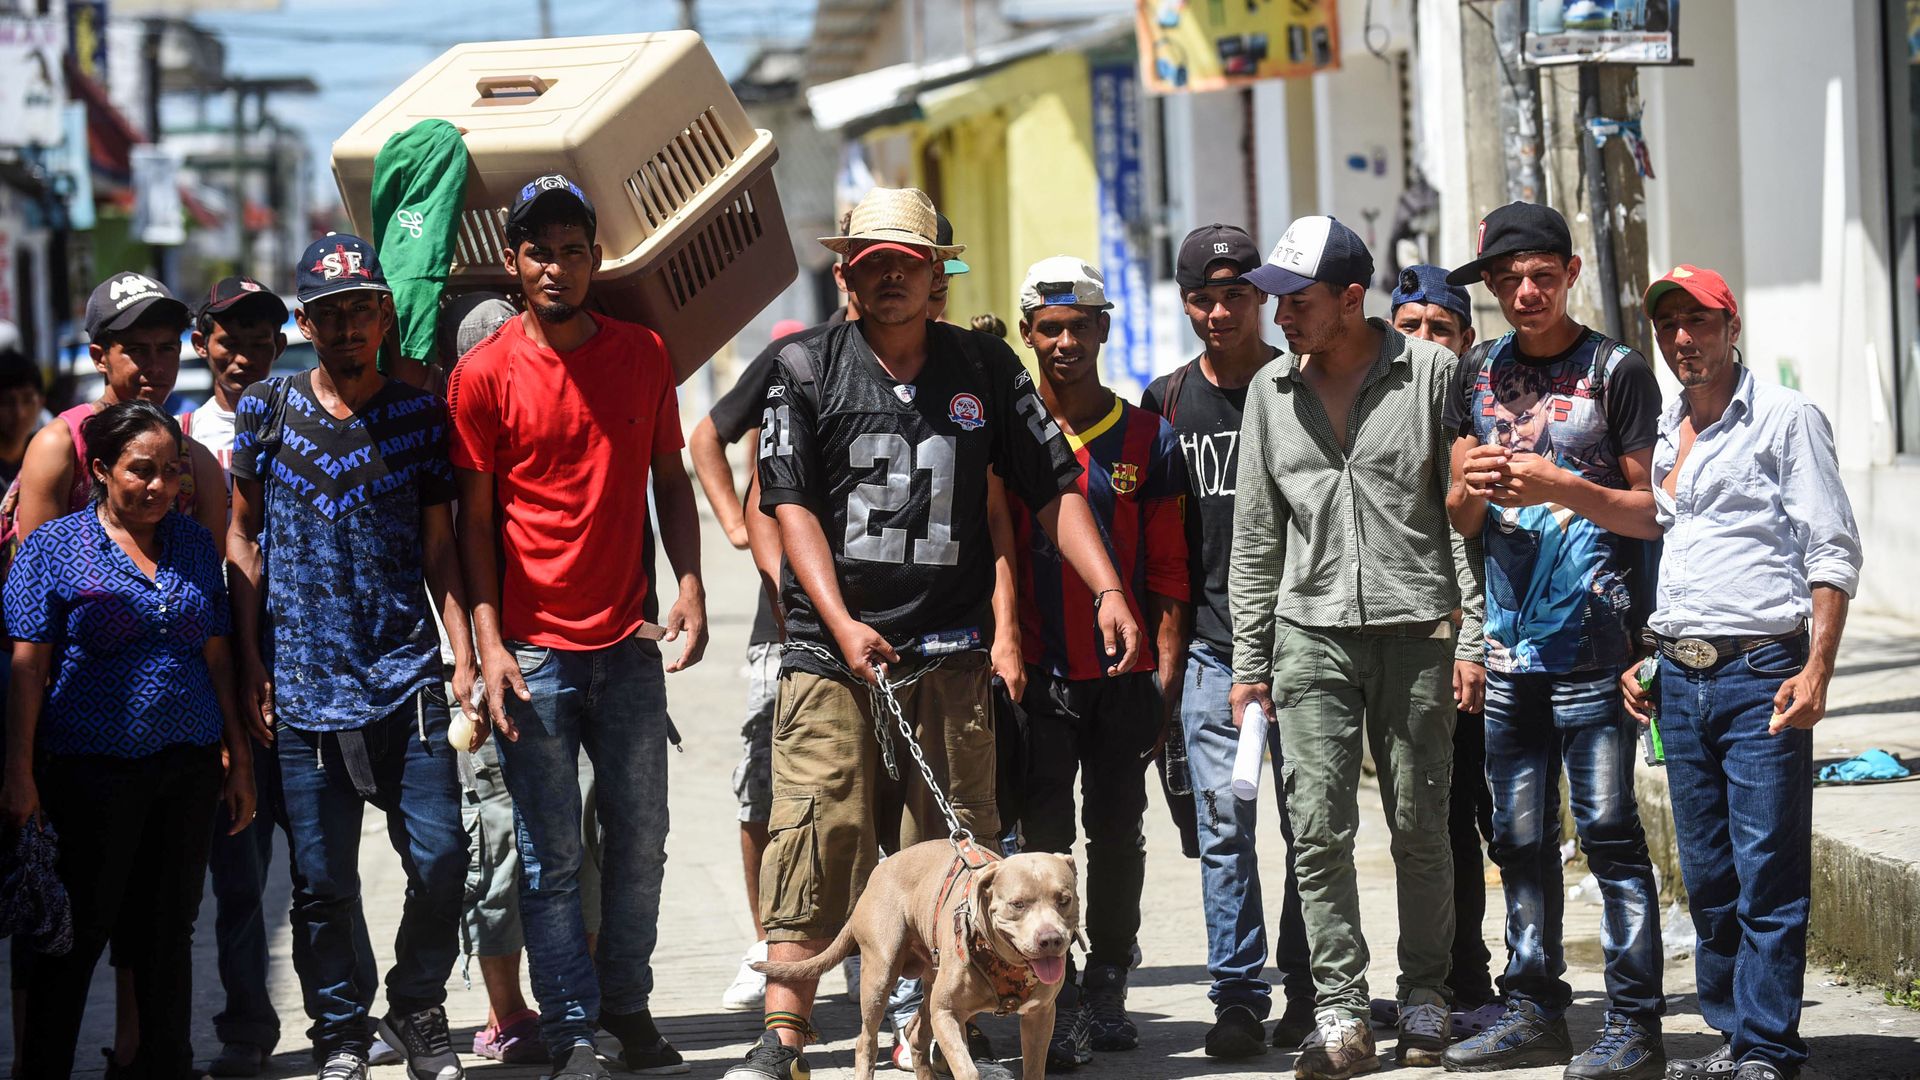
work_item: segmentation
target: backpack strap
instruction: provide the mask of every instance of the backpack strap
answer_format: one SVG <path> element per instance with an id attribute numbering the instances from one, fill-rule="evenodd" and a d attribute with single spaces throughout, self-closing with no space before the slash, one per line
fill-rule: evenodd
<path id="1" fill-rule="evenodd" d="M 817 415 L 819 402 L 816 372 L 809 352 L 804 343 L 795 341 L 784 346 L 778 355 L 795 381 L 794 393 L 804 395 Z"/>
<path id="2" fill-rule="evenodd" d="M 1188 374 L 1198 362 L 1197 358 L 1181 365 L 1169 374 L 1164 397 L 1161 403 L 1161 413 L 1170 424 L 1175 422 L 1181 393 Z"/>

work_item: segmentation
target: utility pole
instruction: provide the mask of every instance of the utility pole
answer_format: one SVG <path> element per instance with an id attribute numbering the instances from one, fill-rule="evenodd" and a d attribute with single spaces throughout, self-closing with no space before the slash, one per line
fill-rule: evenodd
<path id="1" fill-rule="evenodd" d="M 1585 268 L 1569 299 L 1569 311 L 1576 319 L 1646 353 L 1651 345 L 1639 302 L 1648 283 L 1648 249 L 1643 208 L 1644 188 L 1626 138 L 1610 138 L 1604 147 L 1597 144 L 1586 122 L 1595 118 L 1626 119 L 1637 110 L 1637 69 L 1626 65 L 1581 65 L 1541 69 L 1542 107 L 1548 133 L 1546 163 L 1548 199 L 1568 220 L 1576 252 L 1582 255 Z"/>
<path id="2" fill-rule="evenodd" d="M 697 30 L 696 0 L 678 0 L 680 28 L 686 30 Z"/>
<path id="3" fill-rule="evenodd" d="M 1468 237 L 1477 237 L 1477 225 L 1492 210 L 1513 201 L 1542 202 L 1547 198 L 1542 178 L 1541 109 L 1536 70 L 1524 65 L 1522 57 L 1527 5 L 1521 0 L 1471 0 L 1461 4 L 1461 43 L 1465 100 L 1469 105 L 1463 116 L 1468 188 L 1465 199 L 1450 204 L 1450 215 L 1463 215 Z M 1500 325 L 1501 314 L 1484 290 L 1472 290 L 1480 325 Z M 1492 109 L 1478 103 L 1495 103 Z"/>
<path id="4" fill-rule="evenodd" d="M 538 0 L 537 9 L 540 38 L 550 38 L 554 36 L 551 0 Z"/>

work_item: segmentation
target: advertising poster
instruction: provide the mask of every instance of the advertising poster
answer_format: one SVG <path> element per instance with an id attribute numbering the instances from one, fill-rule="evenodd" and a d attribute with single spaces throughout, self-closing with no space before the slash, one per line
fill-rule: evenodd
<path id="1" fill-rule="evenodd" d="M 1588 63 L 1614 63 L 1648 65 L 1671 64 L 1678 58 L 1677 35 L 1680 0 L 1524 0 L 1528 9 L 1528 24 L 1523 53 L 1526 63 L 1537 65 Z"/>
<path id="2" fill-rule="evenodd" d="M 1158 94 L 1231 88 L 1262 80 L 1303 76 L 1339 67 L 1338 0 L 1138 0 L 1136 19 L 1142 81 L 1149 92 Z"/>
<path id="3" fill-rule="evenodd" d="M 59 19 L 0 15 L 0 145 L 19 147 L 33 146 L 46 147 L 59 143 L 64 135 L 64 109 L 67 98 L 63 62 L 66 45 L 65 24 Z"/>
<path id="4" fill-rule="evenodd" d="M 1098 187 L 1098 266 L 1104 278 L 1108 302 L 1113 303 L 1109 336 L 1101 351 L 1110 383 L 1144 386 L 1153 378 L 1152 313 L 1149 289 L 1148 254 L 1136 240 L 1136 226 L 1143 223 L 1145 199 L 1139 119 L 1140 101 L 1135 67 L 1131 64 L 1095 65 L 1091 70 L 1094 157 Z"/>

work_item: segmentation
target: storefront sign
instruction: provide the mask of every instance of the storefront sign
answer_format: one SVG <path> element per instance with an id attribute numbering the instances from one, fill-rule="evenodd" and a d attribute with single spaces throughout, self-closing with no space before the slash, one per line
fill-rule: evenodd
<path id="1" fill-rule="evenodd" d="M 1153 377 L 1149 252 L 1137 239 L 1144 220 L 1145 197 L 1139 119 L 1140 101 L 1135 67 L 1131 64 L 1096 65 L 1091 71 L 1094 158 L 1098 188 L 1098 267 L 1104 277 L 1107 299 L 1113 305 L 1108 339 L 1102 349 L 1110 382 L 1144 387 Z"/>
<path id="2" fill-rule="evenodd" d="M 1671 64 L 1677 59 L 1677 29 L 1680 0 L 1528 0 L 1528 26 L 1523 53 L 1527 64 L 1617 63 L 1650 65 Z"/>
<path id="3" fill-rule="evenodd" d="M 1152 93 L 1218 90 L 1268 79 L 1298 77 L 1339 67 L 1338 0 L 1269 0 L 1257 4 L 1243 0 L 1138 0 L 1136 22 L 1143 85 Z"/>

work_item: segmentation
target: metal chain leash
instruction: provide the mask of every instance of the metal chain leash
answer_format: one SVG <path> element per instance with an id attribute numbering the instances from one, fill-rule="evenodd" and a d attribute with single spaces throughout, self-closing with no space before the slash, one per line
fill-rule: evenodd
<path id="1" fill-rule="evenodd" d="M 875 731 L 881 750 L 883 763 L 890 780 L 899 778 L 891 732 L 887 731 L 886 718 L 890 716 L 944 817 L 951 838 L 972 835 L 960 825 L 956 814 L 929 765 L 898 700 L 896 692 L 908 688 L 942 664 L 945 656 L 933 656 L 898 680 L 890 679 L 885 665 L 877 665 L 877 680 L 868 686 Z M 824 647 L 808 642 L 788 641 L 784 647 L 806 651 L 858 683 L 864 681 Z"/>

